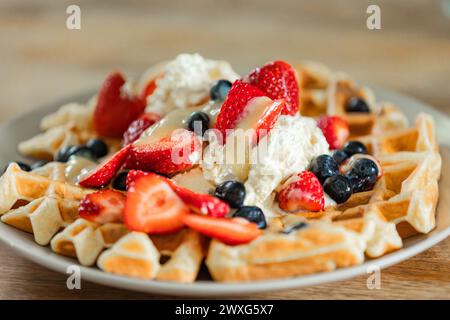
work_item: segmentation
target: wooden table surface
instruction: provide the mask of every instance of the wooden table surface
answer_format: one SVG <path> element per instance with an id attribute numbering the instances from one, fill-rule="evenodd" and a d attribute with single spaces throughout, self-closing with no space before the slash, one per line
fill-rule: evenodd
<path id="1" fill-rule="evenodd" d="M 155 62 L 173 57 L 180 52 L 198 52 L 205 56 L 229 60 L 237 70 L 243 72 L 266 61 L 280 58 L 292 61 L 307 59 L 320 61 L 337 70 L 344 70 L 363 82 L 388 87 L 425 101 L 446 113 L 450 114 L 450 20 L 445 18 L 440 9 L 440 1 L 405 0 L 401 1 L 375 1 L 381 8 L 382 30 L 369 31 L 366 27 L 366 8 L 372 1 L 308 1 L 232 0 L 210 1 L 203 0 L 167 1 L 76 1 L 81 8 L 81 31 L 70 31 L 65 28 L 66 8 L 71 2 L 60 1 L 4 0 L 0 2 L 0 35 L 1 39 L 0 80 L 0 117 L 1 121 L 56 99 L 97 86 L 111 69 L 120 69 L 131 75 L 137 74 Z M 402 298 L 407 299 L 430 298 L 450 298 L 450 238 L 418 256 L 382 271 L 381 290 L 369 290 L 366 286 L 367 276 L 361 276 L 347 281 L 294 290 L 263 293 L 246 297 L 257 299 L 269 298 L 290 299 Z M 65 284 L 66 276 L 48 270 L 26 260 L 4 245 L 0 245 L 0 299 L 28 299 L 159 298 L 163 297 L 124 291 L 84 282 L 81 290 L 68 291 Z"/>

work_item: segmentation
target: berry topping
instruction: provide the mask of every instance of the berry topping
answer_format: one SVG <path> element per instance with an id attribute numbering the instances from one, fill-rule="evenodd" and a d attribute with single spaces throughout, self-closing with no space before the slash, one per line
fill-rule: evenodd
<path id="1" fill-rule="evenodd" d="M 331 152 L 331 156 L 335 161 L 338 165 L 342 164 L 348 157 L 347 153 L 341 150 L 335 150 Z"/>
<path id="2" fill-rule="evenodd" d="M 222 134 L 225 140 L 227 129 L 234 129 L 240 120 L 244 117 L 246 109 L 250 102 L 253 98 L 265 96 L 265 94 L 257 88 L 247 83 L 237 80 L 233 84 L 219 112 L 215 125 L 215 129 L 218 129 Z"/>
<path id="3" fill-rule="evenodd" d="M 339 174 L 339 168 L 337 164 L 333 158 L 328 155 L 324 154 L 315 158 L 312 162 L 310 166 L 310 171 L 317 177 L 319 181 L 323 184 L 327 178 Z"/>
<path id="4" fill-rule="evenodd" d="M 260 89 L 266 95 L 272 99 L 284 99 L 286 102 L 281 114 L 290 115 L 295 115 L 299 110 L 299 90 L 296 72 L 291 65 L 284 61 L 274 61 L 254 70 L 246 77 L 246 81 Z"/>
<path id="5" fill-rule="evenodd" d="M 343 203 L 348 200 L 352 193 L 352 189 L 349 182 L 347 178 L 341 175 L 337 175 L 327 178 L 323 186 L 325 192 L 338 204 Z"/>
<path id="6" fill-rule="evenodd" d="M 89 159 L 95 161 L 96 161 L 97 158 L 91 149 L 84 145 L 80 145 L 82 146 L 73 146 L 68 150 L 67 155 L 69 155 L 69 159 L 72 156 L 77 156 Z"/>
<path id="7" fill-rule="evenodd" d="M 194 214 L 188 214 L 183 216 L 183 220 L 185 225 L 209 237 L 214 238 L 228 245 L 237 245 L 250 242 L 259 236 L 262 232 L 255 223 L 249 222 L 248 220 L 241 218 L 214 218 L 212 217 Z"/>
<path id="8" fill-rule="evenodd" d="M 249 221 L 257 224 L 258 228 L 263 229 L 267 228 L 267 223 L 263 212 L 259 207 L 255 206 L 241 206 L 233 215 L 233 217 L 238 217 L 243 218 L 249 220 Z"/>
<path id="9" fill-rule="evenodd" d="M 162 118 L 158 114 L 150 112 L 143 114 L 137 119 L 132 122 L 131 123 L 128 128 L 125 132 L 123 136 L 123 145 L 127 145 L 132 143 L 136 141 L 142 134 L 145 130 L 160 120 Z"/>
<path id="10" fill-rule="evenodd" d="M 207 113 L 201 111 L 197 111 L 192 114 L 188 120 L 188 122 L 187 129 L 194 132 L 198 135 L 202 136 L 202 138 L 204 134 L 209 128 L 209 124 L 210 120 L 208 114 L 205 114 Z"/>
<path id="11" fill-rule="evenodd" d="M 210 96 L 211 100 L 217 100 L 221 101 L 225 100 L 226 97 L 231 88 L 232 84 L 230 81 L 223 79 L 217 81 L 217 83 L 212 86 L 210 92 Z"/>
<path id="12" fill-rule="evenodd" d="M 358 141 L 349 141 L 345 143 L 342 149 L 349 157 L 353 156 L 355 154 L 367 154 L 368 152 L 366 146 L 362 143 Z"/>
<path id="13" fill-rule="evenodd" d="M 348 179 L 353 190 L 353 192 L 361 192 L 371 190 L 375 184 L 379 175 L 379 171 L 377 163 L 370 159 L 366 158 L 359 158 L 354 161 L 349 171 L 347 171 L 345 175 L 347 179 Z"/>
<path id="14" fill-rule="evenodd" d="M 127 181 L 128 171 L 123 171 L 117 175 L 113 182 L 113 188 L 117 190 L 124 191 L 128 190 L 127 189 Z"/>
<path id="15" fill-rule="evenodd" d="M 152 234 L 157 234 L 174 232 L 180 230 L 183 226 L 182 216 L 189 214 L 189 209 L 175 193 L 162 177 L 155 174 L 149 174 L 151 175 L 139 177 L 130 187 L 127 194 L 127 198 L 125 208 L 124 220 L 127 227 L 132 230 Z"/>
<path id="16" fill-rule="evenodd" d="M 79 181 L 80 186 L 88 188 L 96 188 L 104 186 L 108 184 L 116 175 L 126 160 L 129 154 L 130 148 L 128 146 L 123 148 L 108 159 L 103 162 Z"/>
<path id="17" fill-rule="evenodd" d="M 170 137 L 164 138 L 157 142 L 146 143 L 145 138 L 137 144 L 132 144 L 129 157 L 126 163 L 126 168 L 147 171 L 152 171 L 164 174 L 172 174 L 190 169 L 195 164 L 201 145 L 194 133 L 184 129 L 177 129 Z"/>
<path id="18" fill-rule="evenodd" d="M 241 182 L 237 181 L 233 181 L 229 180 L 231 181 L 226 181 L 217 186 L 214 193 L 215 196 L 229 204 L 233 208 L 238 208 L 242 206 L 246 195 L 246 191 L 244 186 Z"/>
<path id="19" fill-rule="evenodd" d="M 289 212 L 294 212 L 299 210 L 320 211 L 324 209 L 324 198 L 322 186 L 316 176 L 312 172 L 306 171 L 302 171 L 286 183 L 282 188 L 278 195 L 279 208 Z"/>
<path id="20" fill-rule="evenodd" d="M 60 148 L 57 153 L 55 157 L 55 161 L 62 162 L 64 163 L 68 161 L 69 158 L 72 154 L 69 152 L 70 150 L 73 146 L 65 146 L 61 148 Z"/>
<path id="21" fill-rule="evenodd" d="M 137 119 L 143 112 L 145 108 L 145 103 L 137 97 L 131 96 L 122 90 L 125 83 L 124 77 L 119 72 L 114 72 L 106 78 L 98 94 L 97 103 L 94 113 L 93 122 L 95 131 L 101 136 L 115 138 L 121 138 L 123 134 L 133 120 Z"/>
<path id="22" fill-rule="evenodd" d="M 86 195 L 81 201 L 79 207 L 79 214 L 81 218 L 97 223 L 102 224 L 112 222 L 123 222 L 123 215 L 125 206 L 126 196 L 121 192 L 109 189 L 105 189 Z"/>
<path id="23" fill-rule="evenodd" d="M 321 129 L 331 149 L 340 149 L 349 136 L 349 127 L 347 123 L 343 118 L 336 116 L 324 116 L 319 118 L 317 122 L 318 127 Z"/>
<path id="24" fill-rule="evenodd" d="M 86 146 L 92 153 L 96 158 L 100 158 L 106 156 L 108 152 L 108 147 L 104 141 L 103 140 L 94 138 L 95 139 L 90 139 L 86 144 Z"/>
<path id="25" fill-rule="evenodd" d="M 349 98 L 346 104 L 346 111 L 350 113 L 355 112 L 359 112 L 368 113 L 371 111 L 370 110 L 365 100 L 359 97 L 353 97 Z"/>

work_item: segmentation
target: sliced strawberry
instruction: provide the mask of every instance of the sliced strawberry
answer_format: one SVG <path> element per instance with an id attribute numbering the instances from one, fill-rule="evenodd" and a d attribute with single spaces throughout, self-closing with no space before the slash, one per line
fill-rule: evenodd
<path id="1" fill-rule="evenodd" d="M 131 96 L 123 91 L 122 88 L 125 83 L 124 77 L 119 72 L 113 72 L 105 80 L 99 92 L 97 100 L 97 104 L 94 112 L 93 121 L 95 131 L 101 136 L 115 138 L 121 138 L 131 122 L 138 118 L 143 112 L 145 108 L 145 103 L 137 97 Z"/>
<path id="2" fill-rule="evenodd" d="M 133 183 L 128 191 L 127 196 L 124 219 L 125 223 L 131 230 L 153 234 L 157 234 L 168 233 L 177 231 L 183 227 L 183 223 L 182 216 L 189 214 L 189 209 L 165 181 L 164 179 L 155 174 L 150 174 L 139 178 Z"/>
<path id="3" fill-rule="evenodd" d="M 322 131 L 331 149 L 341 149 L 344 143 L 348 138 L 350 133 L 348 124 L 346 120 L 338 116 L 323 116 L 317 120 L 317 125 Z"/>
<path id="4" fill-rule="evenodd" d="M 122 222 L 124 212 L 126 197 L 123 193 L 110 189 L 105 189 L 86 195 L 81 201 L 79 207 L 79 214 L 81 218 L 97 223 L 102 224 L 113 222 Z"/>
<path id="5" fill-rule="evenodd" d="M 306 171 L 302 171 L 296 175 L 293 179 L 288 180 L 286 184 L 282 188 L 278 195 L 278 199 L 279 207 L 284 210 L 290 212 L 294 212 L 299 210 L 320 211 L 324 209 L 324 195 L 322 186 L 316 176 L 312 172 Z"/>
<path id="6" fill-rule="evenodd" d="M 123 146 L 127 145 L 137 140 L 145 130 L 161 119 L 161 116 L 157 114 L 152 112 L 148 112 L 143 114 L 137 119 L 133 121 L 125 132 L 123 136 Z"/>
<path id="7" fill-rule="evenodd" d="M 201 215 L 193 214 L 189 214 L 182 217 L 185 225 L 205 235 L 218 240 L 229 245 L 236 245 L 249 243 L 263 233 L 258 228 L 256 224 L 242 218 L 217 218 Z"/>
<path id="8" fill-rule="evenodd" d="M 185 188 L 178 185 L 171 180 L 164 177 L 160 177 L 166 181 L 172 189 L 182 200 L 192 210 L 196 212 L 214 217 L 223 217 L 228 213 L 230 209 L 228 204 L 216 197 L 206 194 L 197 193 Z M 134 182 L 134 181 L 143 176 L 152 175 L 155 173 L 149 173 L 138 170 L 130 170 L 127 176 L 127 190 Z"/>
<path id="9" fill-rule="evenodd" d="M 226 138 L 227 130 L 234 129 L 240 120 L 244 117 L 246 109 L 252 99 L 259 97 L 265 96 L 265 94 L 257 88 L 247 83 L 237 80 L 233 84 L 219 112 L 215 125 L 215 129 L 219 130 L 222 134 L 225 141 Z"/>
<path id="10" fill-rule="evenodd" d="M 172 174 L 186 170 L 190 168 L 195 164 L 201 145 L 194 132 L 183 129 L 177 129 L 172 135 L 157 142 L 146 143 L 145 139 L 141 142 L 131 145 L 130 155 L 126 163 L 126 167 L 130 169 L 136 169 L 146 171 L 152 171 L 164 174 Z"/>
<path id="11" fill-rule="evenodd" d="M 297 76 L 293 67 L 285 61 L 274 61 L 254 70 L 246 77 L 246 81 L 260 89 L 263 92 L 269 97 L 273 99 L 286 99 L 286 104 L 282 113 L 288 115 L 295 115 L 299 110 L 299 92 Z"/>
<path id="12" fill-rule="evenodd" d="M 106 160 L 85 176 L 79 183 L 80 186 L 88 188 L 96 188 L 101 187 L 106 185 L 115 177 L 117 173 L 125 162 L 129 154 L 131 145 L 130 145 L 123 148 L 112 156 L 111 158 Z"/>

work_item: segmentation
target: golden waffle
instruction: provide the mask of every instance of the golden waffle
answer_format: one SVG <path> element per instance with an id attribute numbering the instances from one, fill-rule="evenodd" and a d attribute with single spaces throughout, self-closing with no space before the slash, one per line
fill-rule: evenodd
<path id="1" fill-rule="evenodd" d="M 96 96 L 85 105 L 74 103 L 70 103 L 63 106 L 54 113 L 46 116 L 41 120 L 40 127 L 43 132 L 25 141 L 18 144 L 18 149 L 21 154 L 28 157 L 50 160 L 54 159 L 59 150 L 66 146 L 79 145 L 86 143 L 90 139 L 96 137 L 92 124 L 93 112 L 96 101 Z M 119 149 L 121 142 L 116 139 L 104 139 L 108 146 L 111 154 Z"/>

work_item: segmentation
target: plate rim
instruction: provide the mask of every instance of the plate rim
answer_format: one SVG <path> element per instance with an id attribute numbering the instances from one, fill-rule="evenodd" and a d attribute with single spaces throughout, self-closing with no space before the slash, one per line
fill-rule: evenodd
<path id="1" fill-rule="evenodd" d="M 133 278 L 103 272 L 94 266 L 88 267 L 79 265 L 76 260 L 55 254 L 47 246 L 43 247 L 31 241 L 29 235 L 0 222 L 0 241 L 31 261 L 54 271 L 65 274 L 68 266 L 76 265 L 80 267 L 82 280 L 86 280 L 107 286 L 148 293 L 188 297 L 201 297 L 208 296 L 221 297 L 226 296 L 230 297 L 262 292 L 284 290 L 328 283 L 345 280 L 363 274 L 367 274 L 367 270 L 376 266 L 382 269 L 398 263 L 424 251 L 450 236 L 450 225 L 442 230 L 436 230 L 434 234 L 416 236 L 427 237 L 409 246 L 375 259 L 370 260 L 358 265 L 331 271 L 296 277 L 248 282 L 226 283 L 202 280 L 189 284 Z M 96 89 L 82 91 L 76 94 L 52 101 L 39 107 L 21 113 L 0 124 L 0 128 L 4 129 L 17 122 L 49 111 L 69 102 L 86 101 L 95 93 Z M 388 100 L 401 100 L 403 104 L 411 104 L 432 114 L 435 119 L 450 127 L 450 121 L 448 116 L 429 105 L 417 99 L 395 91 L 376 86 L 371 86 L 378 97 L 392 97 Z M 17 232 L 23 233 L 24 237 L 12 235 L 12 239 L 8 239 L 8 235 Z M 440 143 L 446 146 L 450 145 L 448 141 Z M 47 254 L 42 254 L 42 249 L 47 250 Z M 32 248 L 36 246 L 40 249 Z"/>

